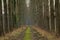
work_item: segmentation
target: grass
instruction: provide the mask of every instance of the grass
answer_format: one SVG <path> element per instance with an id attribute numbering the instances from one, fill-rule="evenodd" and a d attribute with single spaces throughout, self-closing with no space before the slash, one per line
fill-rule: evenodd
<path id="1" fill-rule="evenodd" d="M 31 31 L 29 26 L 26 30 L 24 38 L 24 40 L 31 40 L 32 39 L 31 36 Z"/>

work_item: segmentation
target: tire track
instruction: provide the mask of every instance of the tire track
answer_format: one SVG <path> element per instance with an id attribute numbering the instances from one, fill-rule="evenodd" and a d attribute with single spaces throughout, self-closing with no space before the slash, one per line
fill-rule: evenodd
<path id="1" fill-rule="evenodd" d="M 32 40 L 49 40 L 45 37 L 44 37 L 36 31 L 37 30 L 32 29 Z"/>

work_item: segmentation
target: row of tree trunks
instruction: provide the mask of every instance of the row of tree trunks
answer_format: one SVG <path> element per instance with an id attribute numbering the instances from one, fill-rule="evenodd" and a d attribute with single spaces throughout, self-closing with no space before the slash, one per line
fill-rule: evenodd
<path id="1" fill-rule="evenodd" d="M 16 9 L 19 7 L 16 8 L 17 4 L 18 6 L 17 1 L 19 2 L 19 0 L 0 0 L 0 35 L 3 35 L 4 33 L 4 35 L 9 32 L 12 31 L 12 30 L 17 28 L 19 26 L 16 26 L 18 22 L 15 20 L 17 20 L 17 16 L 15 16 L 19 14 L 16 13 Z M 19 10 L 19 12 L 20 12 L 20 11 Z M 19 17 L 19 19 L 20 19 L 20 18 Z"/>
<path id="2" fill-rule="evenodd" d="M 3 32 L 2 21 L 2 4 L 1 0 L 0 1 L 0 29 L 1 27 L 0 32 L 0 36 Z"/>
<path id="3" fill-rule="evenodd" d="M 56 5 L 55 3 L 56 13 L 56 22 L 57 26 L 56 29 L 58 30 L 56 30 L 59 35 L 60 33 L 60 1 L 58 0 L 55 1 Z"/>
<path id="4" fill-rule="evenodd" d="M 60 5 L 60 1 L 58 0 L 31 0 L 31 11 L 32 9 L 31 13 L 32 13 L 33 24 L 36 24 L 40 26 L 44 26 L 41 28 L 43 28 L 51 32 L 53 32 L 59 34 L 60 34 L 60 10 L 59 12 L 60 8 L 59 9 Z"/>
<path id="5" fill-rule="evenodd" d="M 43 0 L 42 3 L 44 3 L 42 7 L 43 7 L 43 10 L 42 10 L 44 14 L 45 15 L 41 14 L 44 16 L 43 20 L 44 18 L 44 23 L 43 24 L 44 28 L 48 29 L 50 32 L 53 32 L 57 34 L 60 34 L 60 10 L 59 12 L 60 8 L 59 9 L 60 5 L 60 1 L 58 0 Z"/>
<path id="6" fill-rule="evenodd" d="M 60 23 L 59 24 L 60 20 L 59 22 L 60 18 L 59 19 L 60 15 L 59 10 L 60 3 L 59 5 L 59 0 L 42 0 L 42 3 L 44 3 L 42 7 L 43 7 L 43 10 L 42 10 L 44 14 L 41 14 L 45 17 L 42 19 L 44 19 L 44 23 L 43 24 L 44 28 L 48 29 L 49 31 L 54 32 L 58 34 L 60 34 L 60 27 L 59 29 Z"/>

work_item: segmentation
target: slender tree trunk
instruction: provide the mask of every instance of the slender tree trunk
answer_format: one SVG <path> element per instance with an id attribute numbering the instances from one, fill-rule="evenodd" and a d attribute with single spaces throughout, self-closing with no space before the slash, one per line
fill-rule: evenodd
<path id="1" fill-rule="evenodd" d="M 49 22 L 50 32 L 51 30 L 51 13 L 50 4 L 50 0 L 48 0 L 49 12 Z"/>
<path id="2" fill-rule="evenodd" d="M 7 16 L 8 26 L 8 30 L 10 33 L 9 21 L 9 13 L 8 2 L 10 1 L 6 0 L 7 8 Z"/>
<path id="3" fill-rule="evenodd" d="M 4 0 L 1 0 L 2 4 L 2 14 L 3 26 L 3 32 L 5 35 L 5 24 L 4 13 L 5 15 L 4 8 Z"/>
<path id="4" fill-rule="evenodd" d="M 43 9 L 42 7 L 43 17 L 43 26 L 44 24 L 44 1 L 42 1 L 42 5 Z"/>
<path id="5" fill-rule="evenodd" d="M 18 15 L 17 17 L 18 13 L 18 0 L 16 0 L 16 25 L 18 28 Z"/>
<path id="6" fill-rule="evenodd" d="M 53 0 L 53 4 L 54 14 L 54 21 L 55 33 L 56 31 L 56 17 L 55 6 L 55 0 Z"/>
<path id="7" fill-rule="evenodd" d="M 10 0 L 10 4 L 11 12 L 10 14 L 11 18 L 11 28 L 13 31 L 13 15 L 12 17 L 13 13 L 13 5 L 12 1 L 14 0 Z"/>

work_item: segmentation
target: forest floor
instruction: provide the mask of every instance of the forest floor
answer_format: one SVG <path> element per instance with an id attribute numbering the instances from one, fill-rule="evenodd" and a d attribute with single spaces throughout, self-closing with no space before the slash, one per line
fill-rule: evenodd
<path id="1" fill-rule="evenodd" d="M 15 29 L 11 32 L 4 35 L 6 36 L 2 36 L 1 35 L 0 40 L 10 40 L 10 38 L 17 38 L 21 32 L 25 30 L 27 28 L 24 26 L 21 27 L 17 29 Z"/>
<path id="2" fill-rule="evenodd" d="M 60 37 L 58 38 L 55 36 L 56 35 L 45 30 L 40 28 L 40 27 L 32 25 L 34 26 L 31 26 L 27 25 L 26 27 L 24 26 L 19 27 L 21 28 L 16 29 L 10 33 L 8 33 L 4 36 L 0 37 L 0 40 L 60 40 Z"/>
<path id="3" fill-rule="evenodd" d="M 31 27 L 36 30 L 38 31 L 36 32 L 40 32 L 39 33 L 43 35 L 41 36 L 44 36 L 48 38 L 48 40 L 60 40 L 60 38 L 59 36 L 58 39 L 54 33 L 47 32 L 49 31 L 44 30 L 37 26 L 35 26 Z"/>

